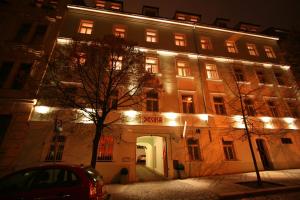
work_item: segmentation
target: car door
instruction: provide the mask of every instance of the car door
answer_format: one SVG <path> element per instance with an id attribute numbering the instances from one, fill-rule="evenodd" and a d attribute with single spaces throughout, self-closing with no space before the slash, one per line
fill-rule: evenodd
<path id="1" fill-rule="evenodd" d="M 26 200 L 66 200 L 70 199 L 75 200 L 83 199 L 82 189 L 82 185 L 79 177 L 71 170 L 66 169 L 62 168 L 45 168 L 40 170 L 39 174 L 36 175 L 29 185 L 29 189 L 23 193 L 23 199 Z"/>

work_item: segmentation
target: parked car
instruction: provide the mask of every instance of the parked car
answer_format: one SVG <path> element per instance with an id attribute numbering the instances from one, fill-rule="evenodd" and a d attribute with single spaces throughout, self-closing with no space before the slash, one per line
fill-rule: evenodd
<path id="1" fill-rule="evenodd" d="M 69 200 L 98 200 L 103 198 L 103 191 L 102 193 L 103 183 L 102 177 L 97 171 L 90 167 L 77 166 L 53 164 L 49 165 L 40 166 L 24 169 L 5 176 L 0 179 L 0 200 L 28 200 L 39 199 L 56 200 L 60 199 Z"/>

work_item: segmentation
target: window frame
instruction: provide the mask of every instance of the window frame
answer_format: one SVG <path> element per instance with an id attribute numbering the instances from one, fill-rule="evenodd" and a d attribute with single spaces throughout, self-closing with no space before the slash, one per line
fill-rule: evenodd
<path id="1" fill-rule="evenodd" d="M 113 35 L 118 38 L 126 39 L 127 37 L 127 28 L 125 26 L 121 25 L 114 25 L 113 28 Z M 121 30 L 116 30 L 119 29 Z M 122 30 L 124 31 L 119 31 Z"/>
<path id="2" fill-rule="evenodd" d="M 216 95 L 212 97 L 213 104 L 214 106 L 215 114 L 220 115 L 227 115 L 227 111 L 225 103 L 225 100 L 223 96 L 218 95 L 218 96 Z M 219 102 L 215 101 L 216 99 L 217 98 L 221 98 L 221 102 Z"/>
<path id="3" fill-rule="evenodd" d="M 205 66 L 207 79 L 212 80 L 220 80 L 218 72 L 217 66 L 216 64 L 206 63 L 205 62 Z M 208 67 L 211 67 L 209 70 Z"/>
<path id="4" fill-rule="evenodd" d="M 276 118 L 280 117 L 280 114 L 276 104 L 276 100 L 268 99 L 267 98 L 267 102 L 266 102 L 268 106 L 269 111 L 270 111 L 272 117 L 276 117 Z"/>
<path id="5" fill-rule="evenodd" d="M 189 137 L 186 139 L 186 143 L 188 152 L 189 160 L 192 161 L 200 161 L 202 160 L 202 156 L 200 146 L 199 139 L 191 137 Z M 189 143 L 189 140 L 193 140 L 193 144 Z"/>
<path id="6" fill-rule="evenodd" d="M 225 43 L 225 47 L 226 45 L 227 52 L 232 53 L 233 53 L 237 54 L 238 52 L 238 50 L 235 42 L 230 40 L 226 40 Z"/>
<path id="7" fill-rule="evenodd" d="M 248 43 L 246 44 L 248 51 L 249 55 L 254 56 L 259 56 L 259 53 L 258 52 L 255 44 Z"/>
<path id="8" fill-rule="evenodd" d="M 275 59 L 276 57 L 276 55 L 272 47 L 270 46 L 264 46 L 265 53 L 268 59 L 269 58 Z"/>
<path id="9" fill-rule="evenodd" d="M 182 109 L 182 113 L 189 114 L 193 114 L 197 113 L 195 111 L 195 99 L 193 94 L 181 94 L 181 101 Z M 191 101 L 183 99 L 185 98 L 183 97 L 191 98 Z M 191 106 L 193 107 L 190 107 Z"/>
<path id="10" fill-rule="evenodd" d="M 94 21 L 92 20 L 81 19 L 79 24 L 78 33 L 86 35 L 91 35 L 93 32 L 94 25 Z"/>
<path id="11" fill-rule="evenodd" d="M 151 112 L 159 112 L 159 96 L 158 92 L 151 90 L 150 90 L 146 92 L 146 111 Z M 155 98 L 153 95 L 153 94 L 156 96 Z M 148 104 L 150 106 L 148 107 Z M 150 108 L 151 109 L 147 109 L 149 108 Z"/>
<path id="12" fill-rule="evenodd" d="M 186 34 L 180 33 L 174 33 L 174 42 L 175 46 L 180 47 L 186 47 L 187 45 L 187 41 Z M 183 38 L 178 38 L 181 37 Z"/>
<path id="13" fill-rule="evenodd" d="M 192 75 L 190 66 L 188 61 L 186 60 L 180 59 L 176 59 L 175 63 L 176 62 L 177 75 L 181 77 L 191 77 Z M 178 64 L 182 64 L 181 63 L 185 65 L 180 65 Z"/>
<path id="14" fill-rule="evenodd" d="M 243 69 L 239 68 L 235 67 L 237 68 L 233 68 L 235 80 L 238 82 L 246 82 L 245 74 Z"/>
<path id="15" fill-rule="evenodd" d="M 256 116 L 256 110 L 255 108 L 253 99 L 249 98 L 244 98 L 243 102 L 244 104 L 245 110 L 247 111 L 247 115 L 250 116 Z M 249 104 L 247 103 L 248 101 L 249 103 Z"/>
<path id="16" fill-rule="evenodd" d="M 237 159 L 234 145 L 233 141 L 225 140 L 222 139 L 222 146 L 224 154 L 224 157 L 226 161 L 236 161 Z"/>
<path id="17" fill-rule="evenodd" d="M 145 41 L 148 43 L 158 43 L 158 31 L 154 29 L 146 29 L 145 32 Z M 152 35 L 150 34 L 149 36 L 149 33 L 154 33 L 154 35 Z M 147 39 L 149 38 L 150 40 Z"/>
<path id="18" fill-rule="evenodd" d="M 157 56 L 147 55 L 146 54 L 145 61 L 145 70 L 150 73 L 155 74 L 159 73 L 159 60 Z M 153 63 L 148 62 L 147 64 L 147 60 L 152 60 L 156 62 Z M 149 67 L 146 66 L 151 66 Z M 148 70 L 149 69 L 151 70 Z"/>
<path id="19" fill-rule="evenodd" d="M 212 44 L 210 38 L 208 37 L 201 36 L 200 39 L 200 46 L 202 50 L 212 50 Z"/>

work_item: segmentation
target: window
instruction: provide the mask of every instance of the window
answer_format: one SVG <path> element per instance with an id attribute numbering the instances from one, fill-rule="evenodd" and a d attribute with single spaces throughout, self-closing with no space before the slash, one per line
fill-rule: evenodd
<path id="1" fill-rule="evenodd" d="M 112 161 L 113 157 L 113 142 L 114 144 L 113 136 L 109 135 L 102 135 L 99 142 L 98 153 L 97 160 L 100 161 Z"/>
<path id="2" fill-rule="evenodd" d="M 234 70 L 234 75 L 237 82 L 244 82 L 245 80 L 244 75 L 242 69 L 236 68 Z"/>
<path id="3" fill-rule="evenodd" d="M 45 161 L 61 161 L 62 159 L 64 148 L 66 137 L 61 135 L 57 135 L 59 136 L 54 136 L 52 139 L 49 150 L 46 156 Z"/>
<path id="4" fill-rule="evenodd" d="M 154 91 L 150 90 L 152 91 L 147 92 L 146 97 L 146 109 L 147 111 L 158 112 L 159 108 L 158 104 L 159 100 L 158 97 L 158 93 Z"/>
<path id="5" fill-rule="evenodd" d="M 122 68 L 122 63 L 123 57 L 121 56 L 115 56 L 111 58 L 110 66 L 111 66 L 113 70 L 121 70 Z"/>
<path id="6" fill-rule="evenodd" d="M 222 141 L 223 147 L 225 158 L 227 160 L 236 160 L 236 157 L 233 144 L 233 141 L 223 141 L 225 140 Z"/>
<path id="7" fill-rule="evenodd" d="M 80 23 L 78 32 L 82 34 L 91 34 L 92 32 L 93 27 L 94 23 L 93 21 L 87 20 L 81 20 Z"/>
<path id="8" fill-rule="evenodd" d="M 36 28 L 34 35 L 32 39 L 32 42 L 36 44 L 41 43 L 42 43 L 48 27 L 47 25 L 38 25 Z"/>
<path id="9" fill-rule="evenodd" d="M 258 52 L 255 45 L 253 44 L 247 44 L 247 48 L 249 52 L 250 55 L 254 56 L 258 56 Z"/>
<path id="10" fill-rule="evenodd" d="M 154 30 L 147 29 L 146 32 L 146 40 L 147 42 L 156 43 L 158 40 L 157 32 L 158 31 Z"/>
<path id="11" fill-rule="evenodd" d="M 175 40 L 175 45 L 178 46 L 186 46 L 186 38 L 184 34 L 175 34 L 174 38 Z"/>
<path id="12" fill-rule="evenodd" d="M 279 72 L 275 72 L 274 75 L 275 73 L 275 77 L 279 85 L 285 85 L 285 82 L 283 74 Z"/>
<path id="13" fill-rule="evenodd" d="M 184 77 L 191 76 L 191 72 L 187 62 L 185 61 L 176 61 L 177 68 L 178 72 L 178 75 Z"/>
<path id="14" fill-rule="evenodd" d="M 256 71 L 256 74 L 259 81 L 259 83 L 263 83 L 263 84 L 267 83 L 264 71 Z"/>
<path id="15" fill-rule="evenodd" d="M 236 42 L 231 41 L 227 41 L 225 42 L 227 49 L 227 51 L 230 53 L 238 53 L 235 43 Z"/>
<path id="16" fill-rule="evenodd" d="M 200 21 L 200 20 L 198 16 L 190 16 L 190 21 L 195 23 L 199 21 Z"/>
<path id="17" fill-rule="evenodd" d="M 158 58 L 154 57 L 146 57 L 146 61 L 145 68 L 147 72 L 152 73 L 158 73 Z"/>
<path id="18" fill-rule="evenodd" d="M 111 3 L 110 9 L 111 8 L 113 10 L 121 10 L 121 4 L 117 3 Z"/>
<path id="19" fill-rule="evenodd" d="M 95 4 L 96 2 L 96 7 L 102 9 L 106 8 L 105 7 L 105 1 L 100 0 L 96 0 Z"/>
<path id="20" fill-rule="evenodd" d="M 176 19 L 181 20 L 186 20 L 186 16 L 181 14 L 177 14 Z"/>
<path id="21" fill-rule="evenodd" d="M 125 38 L 126 31 L 127 30 L 123 27 L 116 26 L 115 28 L 114 26 L 114 35 L 117 37 L 121 38 Z"/>
<path id="22" fill-rule="evenodd" d="M 218 80 L 219 78 L 216 65 L 214 64 L 206 64 L 206 68 L 207 76 L 208 79 Z"/>
<path id="23" fill-rule="evenodd" d="M 270 110 L 272 116 L 275 117 L 279 117 L 279 114 L 276 106 L 275 101 L 271 100 L 269 100 L 268 99 L 267 104 Z"/>
<path id="24" fill-rule="evenodd" d="M 22 24 L 17 33 L 14 39 L 15 42 L 25 42 L 25 40 L 31 28 L 32 24 L 30 23 L 26 23 Z"/>
<path id="25" fill-rule="evenodd" d="M 12 85 L 12 89 L 16 89 L 18 90 L 23 88 L 29 76 L 31 69 L 32 64 L 30 63 L 31 64 L 26 63 L 22 63 L 16 75 Z"/>
<path id="26" fill-rule="evenodd" d="M 200 43 L 201 49 L 206 50 L 208 50 L 212 49 L 211 43 L 209 38 L 203 37 L 200 38 Z"/>
<path id="27" fill-rule="evenodd" d="M 281 143 L 284 144 L 293 144 L 291 138 L 281 138 Z"/>
<path id="28" fill-rule="evenodd" d="M 255 116 L 256 114 L 254 106 L 252 99 L 244 99 L 245 110 L 246 110 L 248 116 Z"/>
<path id="29" fill-rule="evenodd" d="M 194 103 L 193 96 L 191 95 L 182 95 L 182 99 L 183 113 L 194 113 Z"/>
<path id="30" fill-rule="evenodd" d="M 224 98 L 219 96 L 217 97 L 213 97 L 213 100 L 216 114 L 221 115 L 226 115 L 226 113 L 227 115 L 225 106 L 224 102 Z"/>
<path id="31" fill-rule="evenodd" d="M 265 46 L 264 48 L 267 56 L 269 58 L 276 58 L 276 56 L 272 48 L 272 47 Z"/>
<path id="32" fill-rule="evenodd" d="M 192 138 L 188 138 L 187 141 L 187 145 L 189 156 L 190 161 L 199 160 L 201 159 L 201 157 L 199 145 L 199 140 L 197 139 Z"/>
<path id="33" fill-rule="evenodd" d="M 7 62 L 3 62 L 0 68 L 0 88 L 2 88 L 4 86 L 5 82 L 7 79 L 12 69 L 14 63 L 9 61 Z"/>
<path id="34" fill-rule="evenodd" d="M 7 131 L 11 121 L 12 117 L 11 115 L 0 115 L 0 147 L 1 145 L 1 144 Z"/>

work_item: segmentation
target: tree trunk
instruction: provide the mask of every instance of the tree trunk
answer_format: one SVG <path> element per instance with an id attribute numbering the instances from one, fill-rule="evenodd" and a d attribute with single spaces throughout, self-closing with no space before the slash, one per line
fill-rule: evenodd
<path id="1" fill-rule="evenodd" d="M 101 122 L 98 122 L 96 125 L 96 130 L 93 142 L 92 151 L 91 165 L 95 170 L 96 165 L 98 149 L 99 141 L 102 134 L 103 128 L 103 124 L 102 126 Z"/>

